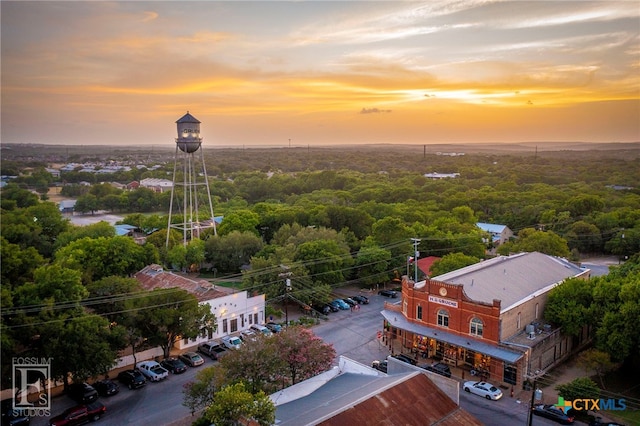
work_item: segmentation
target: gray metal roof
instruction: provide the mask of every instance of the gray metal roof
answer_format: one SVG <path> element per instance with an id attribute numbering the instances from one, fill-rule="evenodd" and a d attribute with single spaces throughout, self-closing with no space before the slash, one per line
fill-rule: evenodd
<path id="1" fill-rule="evenodd" d="M 523 353 L 511 351 L 491 344 L 478 341 L 474 339 L 461 336 L 440 329 L 436 329 L 426 326 L 413 323 L 409 321 L 400 313 L 395 311 L 383 310 L 381 313 L 386 320 L 394 327 L 409 331 L 416 334 L 470 349 L 510 363 L 514 363 L 523 356 Z"/>
<path id="2" fill-rule="evenodd" d="M 494 299 L 501 300 L 501 312 L 504 312 L 536 295 L 545 292 L 566 279 L 589 273 L 564 259 L 536 252 L 506 256 L 501 256 L 488 260 L 432 278 L 433 280 L 464 285 L 464 292 L 470 298 L 477 301 L 492 303 Z"/>
<path id="3" fill-rule="evenodd" d="M 411 373 L 388 376 L 378 376 L 350 373 L 343 373 L 334 378 L 307 396 L 297 399 L 285 404 L 276 407 L 276 425 L 280 426 L 284 425 L 295 426 L 309 425 L 317 423 L 318 419 L 325 418 L 333 413 L 342 411 L 345 407 L 354 406 L 360 401 L 377 394 L 384 388 L 390 387 L 402 382 L 409 376 L 416 373 Z"/>

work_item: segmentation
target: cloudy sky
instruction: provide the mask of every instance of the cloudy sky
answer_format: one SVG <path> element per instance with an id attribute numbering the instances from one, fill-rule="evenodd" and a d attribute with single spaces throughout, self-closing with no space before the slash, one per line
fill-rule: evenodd
<path id="1" fill-rule="evenodd" d="M 177 120 L 188 111 L 200 120 L 205 144 L 220 146 L 310 146 L 335 144 L 400 143 L 406 144 L 547 141 L 627 142 L 640 140 L 640 9 L 638 1 L 516 1 L 436 0 L 424 2 L 374 1 L 217 2 L 139 1 L 105 2 L 83 1 L 1 1 L 2 133 L 2 143 L 97 144 L 174 144 Z"/>

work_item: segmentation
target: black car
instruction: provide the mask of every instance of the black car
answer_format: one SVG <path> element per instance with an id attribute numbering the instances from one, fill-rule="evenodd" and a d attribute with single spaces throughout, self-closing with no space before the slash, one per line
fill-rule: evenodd
<path id="1" fill-rule="evenodd" d="M 540 416 L 545 417 L 563 424 L 574 424 L 574 417 L 569 409 L 567 413 L 553 405 L 546 404 L 540 404 L 534 406 L 532 410 L 534 414 Z"/>
<path id="2" fill-rule="evenodd" d="M 340 310 L 338 306 L 336 304 L 328 303 L 324 306 L 328 306 L 331 312 L 338 312 Z"/>
<path id="3" fill-rule="evenodd" d="M 357 302 L 351 298 L 343 298 L 342 300 L 350 306 L 353 307 L 358 304 L 357 303 Z"/>
<path id="4" fill-rule="evenodd" d="M 92 386 L 86 383 L 74 383 L 69 386 L 67 390 L 67 394 L 74 400 L 80 404 L 86 404 L 97 400 L 99 396 L 97 390 Z"/>
<path id="5" fill-rule="evenodd" d="M 25 426 L 30 424 L 30 417 L 26 415 L 22 410 L 13 410 L 13 401 L 10 399 L 6 399 L 1 401 L 1 410 L 2 426 Z"/>
<path id="6" fill-rule="evenodd" d="M 397 298 L 397 292 L 393 290 L 380 290 L 379 292 L 378 290 L 378 295 L 380 295 L 391 298 Z"/>
<path id="7" fill-rule="evenodd" d="M 146 384 L 146 380 L 144 376 L 140 371 L 134 370 L 128 370 L 118 373 L 118 380 L 122 383 L 126 385 L 129 389 L 140 388 Z"/>
<path id="8" fill-rule="evenodd" d="M 174 374 L 179 374 L 183 373 L 187 370 L 187 366 L 184 362 L 177 358 L 172 357 L 164 359 L 160 364 L 163 367 L 169 371 Z"/>
<path id="9" fill-rule="evenodd" d="M 319 313 L 323 314 L 324 315 L 328 315 L 331 311 L 331 309 L 329 305 L 327 304 L 323 304 L 325 305 L 312 305 L 312 308 Z"/>
<path id="10" fill-rule="evenodd" d="M 357 295 L 352 297 L 353 300 L 360 304 L 369 304 L 369 300 L 366 296 L 358 295 Z"/>
<path id="11" fill-rule="evenodd" d="M 615 422 L 611 422 L 603 420 L 601 417 L 596 417 L 596 418 L 591 420 L 591 421 L 588 426 L 625 426 L 625 425 Z"/>
<path id="12" fill-rule="evenodd" d="M 119 391 L 119 386 L 114 382 L 108 379 L 102 379 L 104 380 L 97 381 L 92 385 L 97 391 L 99 395 L 104 396 L 111 396 L 117 394 Z"/>
<path id="13" fill-rule="evenodd" d="M 407 355 L 403 354 L 393 355 L 394 359 L 395 358 L 406 363 L 408 363 L 412 365 L 416 365 L 417 364 L 416 360 Z"/>
<path id="14" fill-rule="evenodd" d="M 387 373 L 388 361 L 387 363 L 387 360 L 378 361 L 380 360 L 376 360 L 372 362 L 372 366 L 373 368 L 385 373 Z"/>
<path id="15" fill-rule="evenodd" d="M 451 372 L 450 368 L 447 364 L 441 363 L 436 363 L 431 365 L 424 367 L 427 371 L 430 371 L 441 375 L 450 378 L 451 376 Z"/>

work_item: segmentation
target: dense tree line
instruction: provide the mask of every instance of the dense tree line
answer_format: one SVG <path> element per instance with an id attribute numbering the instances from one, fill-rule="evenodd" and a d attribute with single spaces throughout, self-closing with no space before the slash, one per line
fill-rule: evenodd
<path id="1" fill-rule="evenodd" d="M 292 284 L 287 296 L 308 305 L 325 302 L 333 288 L 350 282 L 370 287 L 409 272 L 407 258 L 414 253 L 411 237 L 420 239 L 420 257 L 432 255 L 443 258 L 435 267 L 440 274 L 486 257 L 491 238 L 474 225 L 478 221 L 505 224 L 518 235 L 498 252 L 537 251 L 579 260 L 586 253 L 614 254 L 624 258 L 640 251 L 640 192 L 632 187 L 640 180 L 637 154 L 615 152 L 502 155 L 491 153 L 451 157 L 430 154 L 409 156 L 407 150 L 229 150 L 206 154 L 215 214 L 225 216 L 215 235 L 210 229 L 185 247 L 173 228 L 167 237 L 169 193 L 159 194 L 144 188 L 132 191 L 120 190 L 106 183 L 106 179 L 123 182 L 144 177 L 167 177 L 172 167 L 138 171 L 130 175 L 101 175 L 90 180 L 81 172 L 64 173 L 59 182 L 67 194 L 77 197 L 77 211 L 88 213 L 103 210 L 130 214 L 122 220 L 148 233 L 147 244 L 139 247 L 126 237 L 116 237 L 111 227 L 103 223 L 81 228 L 70 225 L 55 206 L 25 188 L 41 191 L 46 179 L 41 165 L 30 173 L 12 161 L 7 167 L 21 176 L 2 190 L 2 321 L 3 357 L 19 352 L 46 356 L 54 350 L 69 354 L 73 347 L 54 347 L 40 332 L 48 327 L 46 335 L 78 332 L 96 339 L 94 348 L 105 355 L 88 368 L 77 358 L 55 368 L 60 378 L 72 370 L 79 376 L 103 372 L 116 350 L 128 346 L 138 350 L 143 332 L 130 324 L 140 322 L 133 317 L 167 295 L 146 295 L 146 300 L 125 297 L 129 304 L 118 306 L 118 295 L 140 292 L 131 284 L 114 283 L 153 261 L 182 270 L 203 267 L 221 275 L 241 276 L 245 290 L 266 294 L 269 301 L 283 300 L 285 276 Z M 432 171 L 461 173 L 456 179 L 430 180 L 423 174 Z M 132 317 L 111 316 L 111 312 L 128 312 Z M 190 336 L 198 331 L 187 327 L 180 332 Z M 102 308 L 92 302 L 95 297 L 104 298 Z M 617 319 L 602 317 L 602 324 L 616 323 Z M 157 325 L 151 316 L 143 322 Z M 78 184 L 83 181 L 92 183 L 91 187 Z"/>

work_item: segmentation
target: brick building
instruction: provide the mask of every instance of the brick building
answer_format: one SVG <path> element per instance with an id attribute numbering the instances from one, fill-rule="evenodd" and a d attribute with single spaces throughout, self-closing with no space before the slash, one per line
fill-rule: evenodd
<path id="1" fill-rule="evenodd" d="M 382 313 L 387 336 L 393 341 L 399 341 L 402 348 L 422 357 L 437 359 L 464 370 L 476 372 L 497 383 L 508 385 L 521 385 L 528 375 L 538 370 L 548 369 L 588 339 L 587 334 L 576 340 L 562 335 L 560 331 L 543 322 L 543 313 L 548 293 L 554 287 L 566 279 L 575 277 L 588 278 L 590 272 L 559 258 L 534 252 L 494 258 L 430 279 L 416 283 L 404 277 L 402 285 L 402 300 L 396 304 L 387 303 Z"/>

